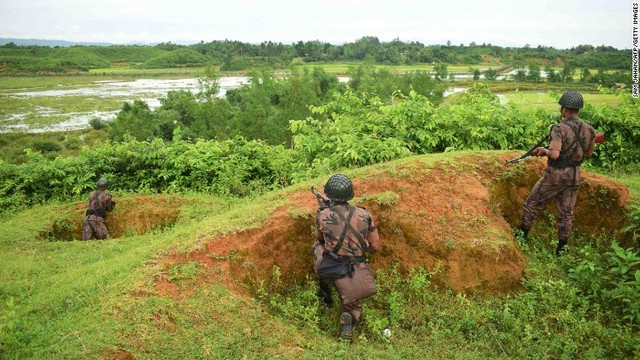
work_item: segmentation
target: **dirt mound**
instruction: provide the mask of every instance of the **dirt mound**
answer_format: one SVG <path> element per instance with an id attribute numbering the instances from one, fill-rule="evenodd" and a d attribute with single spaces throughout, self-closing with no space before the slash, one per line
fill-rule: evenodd
<path id="1" fill-rule="evenodd" d="M 431 167 L 417 161 L 399 166 L 386 174 L 353 179 L 357 197 L 352 203 L 369 208 L 372 212 L 383 242 L 382 251 L 369 257 L 372 269 L 384 269 L 397 264 L 402 273 L 421 266 L 436 272 L 435 281 L 456 291 L 501 294 L 513 293 L 521 289 L 520 283 L 526 263 L 512 236 L 512 228 L 519 220 L 524 200 L 544 169 L 543 161 L 533 160 L 513 166 L 502 165 L 508 157 L 467 156 Z M 162 261 L 166 267 L 195 262 L 200 272 L 199 283 L 222 283 L 236 291 L 252 293 L 273 281 L 275 267 L 278 280 L 286 284 L 301 282 L 311 274 L 310 248 L 314 232 L 315 199 L 304 189 L 290 196 L 288 204 L 275 210 L 259 228 L 242 231 L 208 241 L 205 249 L 187 254 L 176 254 Z M 585 174 L 576 211 L 575 230 L 593 234 L 607 232 L 618 237 L 623 237 L 617 231 L 623 223 L 628 192 L 622 185 L 592 174 Z M 164 278 L 157 282 L 159 292 L 175 297 L 191 292 Z M 541 220 L 539 227 L 553 226 Z"/>
<path id="2" fill-rule="evenodd" d="M 176 222 L 180 206 L 185 202 L 182 198 L 174 196 L 157 195 L 116 198 L 116 205 L 114 211 L 108 214 L 106 223 L 111 238 L 144 234 L 152 230 L 160 229 L 171 226 Z M 80 240 L 82 236 L 82 225 L 85 215 L 87 203 L 83 202 L 74 205 L 67 209 L 61 209 L 58 215 L 52 222 L 51 228 L 41 233 L 39 237 L 54 240 Z"/>
<path id="3" fill-rule="evenodd" d="M 422 267 L 435 272 L 434 281 L 457 292 L 501 295 L 519 291 L 526 262 L 512 235 L 512 226 L 519 220 L 524 200 L 544 169 L 544 162 L 533 160 L 511 166 L 503 165 L 508 155 L 496 157 L 467 155 L 431 167 L 419 161 L 405 163 L 385 173 L 352 179 L 357 196 L 352 203 L 369 208 L 373 214 L 383 245 L 381 252 L 368 256 L 372 269 L 386 269 L 397 264 L 400 272 Z M 212 239 L 206 243 L 206 248 L 186 254 L 176 254 L 162 261 L 163 266 L 170 268 L 186 264 L 197 264 L 199 275 L 195 284 L 222 284 L 239 292 L 253 294 L 262 286 L 268 286 L 276 278 L 283 284 L 299 283 L 312 276 L 311 247 L 314 237 L 314 218 L 317 202 L 307 190 L 300 190 L 289 197 L 288 204 L 275 210 L 260 227 Z M 614 234 L 623 222 L 628 192 L 623 186 L 592 174 L 585 174 L 576 211 L 576 230 L 593 234 L 607 232 Z M 156 289 L 162 294 L 176 298 L 190 293 L 196 286 L 181 287 L 164 276 L 157 280 Z M 543 221 L 541 226 L 551 226 Z"/>

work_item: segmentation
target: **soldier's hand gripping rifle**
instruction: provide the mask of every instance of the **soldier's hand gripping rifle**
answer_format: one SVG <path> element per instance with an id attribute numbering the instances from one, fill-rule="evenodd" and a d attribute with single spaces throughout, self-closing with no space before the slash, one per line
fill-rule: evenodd
<path id="1" fill-rule="evenodd" d="M 315 195 L 318 201 L 318 204 L 320 208 L 327 208 L 333 205 L 332 201 L 325 195 L 320 193 L 316 191 L 314 187 L 312 185 L 311 190 L 311 192 Z"/>
<path id="2" fill-rule="evenodd" d="M 507 164 L 517 163 L 530 157 L 537 155 L 538 154 L 534 154 L 535 150 L 547 141 L 550 137 L 550 135 L 547 135 L 535 145 L 528 151 L 520 157 L 506 161 Z M 605 134 L 601 132 L 595 135 L 595 143 L 603 143 L 605 139 Z"/>
<path id="3" fill-rule="evenodd" d="M 524 154 L 520 157 L 509 160 L 506 161 L 507 164 L 517 163 L 530 157 L 533 156 L 533 152 L 539 147 L 543 145 L 545 142 L 549 140 L 550 136 L 551 135 L 547 135 L 543 138 Z"/>

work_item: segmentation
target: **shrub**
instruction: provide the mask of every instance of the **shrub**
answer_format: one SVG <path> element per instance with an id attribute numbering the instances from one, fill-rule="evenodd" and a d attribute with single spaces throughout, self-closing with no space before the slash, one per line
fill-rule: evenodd
<path id="1" fill-rule="evenodd" d="M 46 140 L 37 140 L 32 143 L 32 145 L 33 149 L 39 151 L 43 153 L 58 152 L 60 152 L 62 149 L 61 145 L 55 142 Z"/>
<path id="2" fill-rule="evenodd" d="M 82 140 L 81 140 L 78 138 L 69 138 L 64 144 L 65 148 L 69 150 L 79 150 L 83 144 Z"/>
<path id="3" fill-rule="evenodd" d="M 93 130 L 100 130 L 105 129 L 108 125 L 108 123 L 97 117 L 93 117 L 89 120 L 89 124 Z"/>

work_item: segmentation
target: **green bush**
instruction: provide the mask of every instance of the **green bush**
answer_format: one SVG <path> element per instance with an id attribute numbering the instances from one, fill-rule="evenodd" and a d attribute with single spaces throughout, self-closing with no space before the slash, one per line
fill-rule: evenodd
<path id="1" fill-rule="evenodd" d="M 586 104 L 580 116 L 592 125 L 598 131 L 605 133 L 605 142 L 597 145 L 594 154 L 594 164 L 600 166 L 610 169 L 624 168 L 630 165 L 640 163 L 640 147 L 631 145 L 640 143 L 640 101 L 634 98 L 626 91 L 618 94 L 621 100 L 619 107 L 613 107 L 604 105 L 596 106 Z"/>
<path id="2" fill-rule="evenodd" d="M 32 143 L 32 146 L 34 150 L 39 151 L 43 153 L 55 152 L 59 152 L 62 150 L 62 146 L 56 142 L 45 140 L 37 140 Z"/>
<path id="3" fill-rule="evenodd" d="M 640 328 L 640 257 L 637 250 L 632 248 L 624 249 L 614 242 L 611 246 L 611 251 L 601 254 L 588 247 L 581 249 L 582 260 L 569 270 L 571 279 L 574 279 L 585 296 L 601 304 L 623 321 L 633 327 Z"/>
<path id="4" fill-rule="evenodd" d="M 40 153 L 27 151 L 25 163 L 18 165 L 0 163 L 0 198 L 3 204 L 2 211 L 25 205 L 39 204 L 51 199 L 66 199 L 84 194 L 91 190 L 98 178 L 106 176 L 114 180 L 112 188 L 120 191 L 181 192 L 194 191 L 213 194 L 242 196 L 273 189 L 290 184 L 291 165 L 292 159 L 290 151 L 281 146 L 270 146 L 260 141 L 237 138 L 220 142 L 216 141 L 200 141 L 193 143 L 178 141 L 168 144 L 159 139 L 148 142 L 135 140 L 128 136 L 123 143 L 106 143 L 93 150 L 85 149 L 77 157 L 46 159 Z"/>
<path id="5" fill-rule="evenodd" d="M 64 144 L 65 148 L 68 150 L 78 150 L 82 147 L 83 143 L 79 138 L 71 138 L 67 140 L 66 140 Z"/>
<path id="6" fill-rule="evenodd" d="M 93 117 L 89 120 L 89 124 L 93 130 L 100 130 L 105 129 L 108 125 L 108 123 L 97 117 Z"/>

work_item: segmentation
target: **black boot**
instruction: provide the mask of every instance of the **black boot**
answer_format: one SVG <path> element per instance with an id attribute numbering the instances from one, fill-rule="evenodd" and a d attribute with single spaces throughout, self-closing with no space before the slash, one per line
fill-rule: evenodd
<path id="1" fill-rule="evenodd" d="M 354 319 L 351 314 L 347 312 L 343 312 L 340 316 L 340 338 L 347 341 L 352 342 L 353 338 L 353 331 Z"/>
<path id="2" fill-rule="evenodd" d="M 566 239 L 559 239 L 558 244 L 556 250 L 556 256 L 558 257 L 560 256 L 566 252 L 565 245 L 567 244 L 568 240 Z"/>

